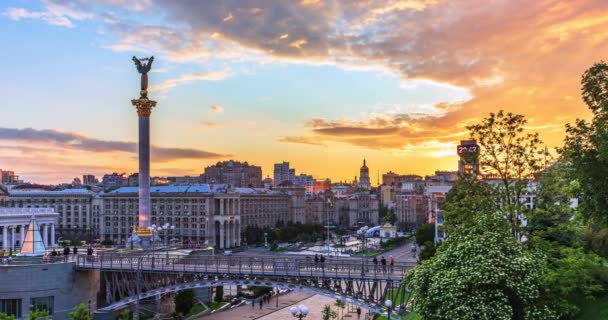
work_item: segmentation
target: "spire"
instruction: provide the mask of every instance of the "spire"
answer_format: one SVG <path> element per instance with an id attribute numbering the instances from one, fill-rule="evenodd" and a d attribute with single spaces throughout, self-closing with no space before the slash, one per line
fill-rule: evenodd
<path id="1" fill-rule="evenodd" d="M 366 166 L 366 159 L 364 158 L 363 162 L 363 166 Z"/>

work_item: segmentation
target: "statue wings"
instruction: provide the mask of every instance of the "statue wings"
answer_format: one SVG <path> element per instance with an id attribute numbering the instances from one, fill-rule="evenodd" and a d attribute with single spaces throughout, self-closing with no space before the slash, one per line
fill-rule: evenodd
<path id="1" fill-rule="evenodd" d="M 139 73 L 144 74 L 145 74 L 150 71 L 154 58 L 152 55 L 150 58 L 141 60 L 133 56 L 132 59 L 136 66 Z M 143 65 L 142 65 L 141 61 L 143 60 L 147 60 L 148 62 L 147 64 Z"/>

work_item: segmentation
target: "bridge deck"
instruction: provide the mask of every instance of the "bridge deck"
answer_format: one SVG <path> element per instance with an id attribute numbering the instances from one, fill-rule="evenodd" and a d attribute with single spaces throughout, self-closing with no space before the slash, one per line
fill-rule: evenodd
<path id="1" fill-rule="evenodd" d="M 345 258 L 331 258 L 322 263 L 316 263 L 309 258 L 283 258 L 274 256 L 264 257 L 214 256 L 192 257 L 187 256 L 115 254 L 116 255 L 79 256 L 75 262 L 78 269 L 91 269 L 109 271 L 126 271 L 187 273 L 233 275 L 256 277 L 257 276 L 277 276 L 307 278 L 307 277 L 322 278 L 372 279 L 398 281 L 402 279 L 405 272 L 416 265 L 410 263 L 395 263 L 392 267 L 387 263 L 386 267 L 379 263 L 375 264 L 370 261 L 364 261 Z"/>

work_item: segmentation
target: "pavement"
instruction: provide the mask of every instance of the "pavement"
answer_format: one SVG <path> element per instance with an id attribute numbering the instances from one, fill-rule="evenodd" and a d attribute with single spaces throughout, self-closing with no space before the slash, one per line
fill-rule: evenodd
<path id="1" fill-rule="evenodd" d="M 293 291 L 279 297 L 279 308 L 276 307 L 276 297 L 273 297 L 270 303 L 264 304 L 261 310 L 258 304 L 253 308 L 248 304 L 224 311 L 198 318 L 198 319 L 221 320 L 246 319 L 267 320 L 277 320 L 294 319 L 289 309 L 294 306 L 305 305 L 309 308 L 309 313 L 306 319 L 311 320 L 322 319 L 321 314 L 322 310 L 325 305 L 330 305 L 333 311 L 342 316 L 336 319 L 357 320 L 356 307 L 348 305 L 339 312 L 338 308 L 334 305 L 335 299 L 330 298 L 318 295 L 313 295 L 303 292 Z M 359 319 L 364 319 L 365 309 Z"/>
<path id="2" fill-rule="evenodd" d="M 418 254 L 420 248 L 417 248 L 416 252 L 411 252 L 411 246 L 414 242 L 414 239 L 412 239 L 405 244 L 390 250 L 386 252 L 379 255 L 380 256 L 384 256 L 388 261 L 391 254 L 395 259 L 395 261 L 400 262 L 417 262 Z"/>

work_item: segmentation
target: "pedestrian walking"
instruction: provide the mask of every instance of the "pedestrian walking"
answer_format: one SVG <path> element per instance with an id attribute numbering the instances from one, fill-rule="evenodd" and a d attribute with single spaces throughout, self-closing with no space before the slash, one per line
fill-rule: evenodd
<path id="1" fill-rule="evenodd" d="M 261 310 L 263 305 L 263 301 L 261 298 L 259 301 L 259 307 Z"/>
<path id="2" fill-rule="evenodd" d="M 377 272 L 377 269 L 378 261 L 376 256 L 374 256 L 372 260 L 372 261 L 374 265 L 374 271 Z"/>
<path id="3" fill-rule="evenodd" d="M 252 299 L 251 304 L 253 310 L 255 307 L 255 299 Z"/>
<path id="4" fill-rule="evenodd" d="M 391 254 L 390 259 L 390 269 L 391 273 L 394 272 L 394 266 L 395 260 L 393 256 Z"/>
<path id="5" fill-rule="evenodd" d="M 318 269 L 319 258 L 317 254 L 315 254 L 314 263 L 315 261 L 315 269 Z"/>
<path id="6" fill-rule="evenodd" d="M 357 307 L 356 311 L 357 315 L 357 319 L 359 320 L 361 315 L 362 311 L 360 307 Z"/>
<path id="7" fill-rule="evenodd" d="M 322 254 L 320 257 L 321 268 L 324 270 L 324 266 L 325 258 Z"/>
<path id="8" fill-rule="evenodd" d="M 64 248 L 63 252 L 64 256 L 68 256 L 70 254 L 70 250 L 69 247 L 64 247 Z"/>
<path id="9" fill-rule="evenodd" d="M 386 268 L 386 264 L 387 262 L 384 256 L 382 256 L 381 259 L 382 269 L 383 273 L 386 273 L 387 269 Z"/>
<path id="10" fill-rule="evenodd" d="M 76 255 L 77 255 L 78 249 L 75 245 L 73 248 L 73 254 Z"/>

